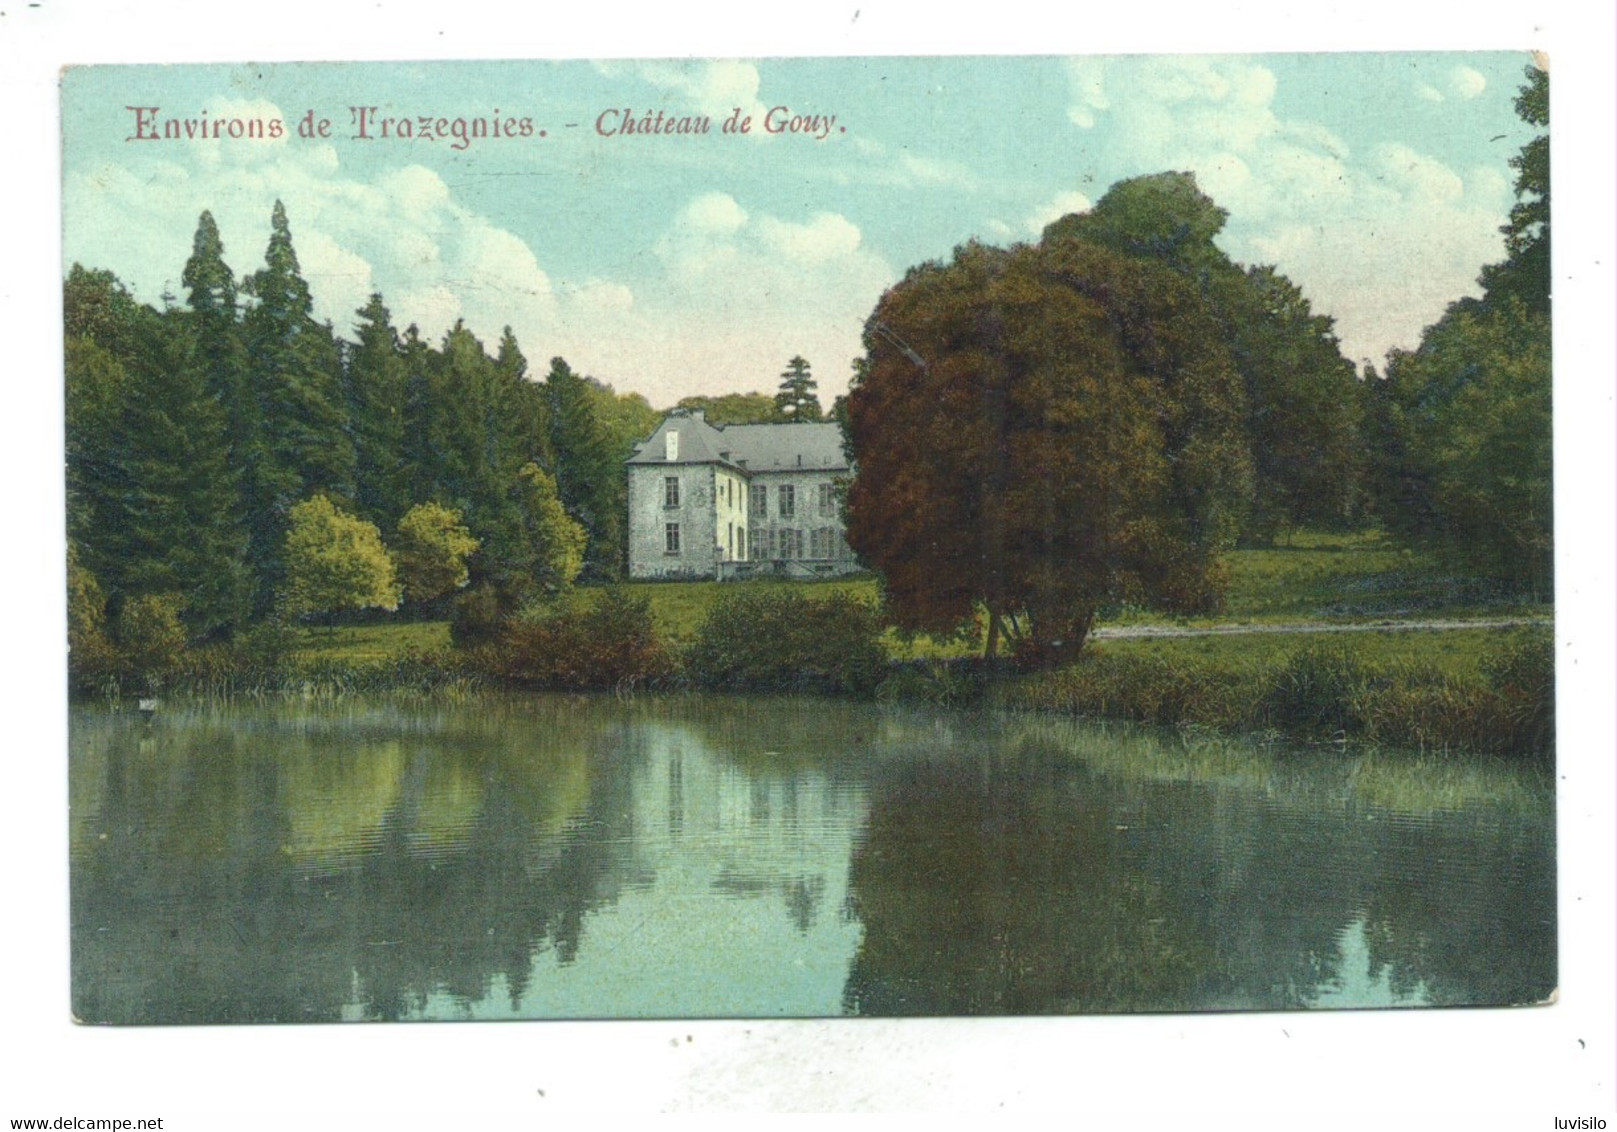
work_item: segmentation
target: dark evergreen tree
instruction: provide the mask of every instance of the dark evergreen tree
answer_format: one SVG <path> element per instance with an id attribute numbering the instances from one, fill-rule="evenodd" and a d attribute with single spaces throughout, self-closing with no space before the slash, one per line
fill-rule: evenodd
<path id="1" fill-rule="evenodd" d="M 618 501 L 626 495 L 626 477 L 623 464 L 610 433 L 603 427 L 593 403 L 595 393 L 589 380 L 573 372 L 564 359 L 553 357 L 545 385 L 551 448 L 554 454 L 557 488 L 565 510 L 583 525 L 589 538 L 585 553 L 585 577 L 613 580 L 622 575 L 625 550 L 626 505 Z"/>
<path id="2" fill-rule="evenodd" d="M 554 467 L 554 456 L 550 447 L 547 403 L 540 385 L 530 378 L 526 359 L 511 328 L 507 326 L 504 330 L 496 357 L 494 371 L 494 394 L 490 401 L 496 416 L 490 427 L 498 438 L 494 458 L 504 481 L 531 461 L 543 468 Z"/>
<path id="3" fill-rule="evenodd" d="M 346 505 L 354 495 L 354 451 L 341 398 L 338 353 L 332 329 L 313 320 L 311 293 L 301 274 L 284 206 L 277 200 L 272 213 L 272 229 L 263 267 L 247 281 L 253 301 L 244 322 L 250 358 L 250 379 L 256 413 L 256 434 L 244 465 L 244 499 L 249 527 L 251 556 L 259 577 L 257 607 L 267 611 L 284 577 L 282 549 L 291 508 L 302 500 L 322 493 Z"/>
<path id="4" fill-rule="evenodd" d="M 250 586 L 244 534 L 237 520 L 237 499 L 226 413 L 209 388 L 207 362 L 189 319 L 181 312 L 169 312 L 138 347 L 140 355 L 128 371 L 111 437 L 118 489 L 104 494 L 97 505 L 92 569 L 116 604 L 137 597 L 179 595 L 184 623 L 195 637 L 225 632 L 245 619 Z"/>
<path id="5" fill-rule="evenodd" d="M 344 394 L 355 448 L 355 503 L 360 516 L 384 529 L 391 529 L 413 503 L 406 478 L 405 430 L 406 414 L 406 366 L 399 338 L 381 294 L 373 294 L 365 306 L 356 312 L 361 320 L 355 329 L 356 341 L 348 350 L 344 370 Z"/>
<path id="6" fill-rule="evenodd" d="M 492 362 L 477 337 L 458 320 L 446 335 L 433 372 L 430 435 L 438 466 L 435 500 L 461 512 L 476 537 L 484 538 L 490 518 L 490 500 L 501 493 L 494 485 L 493 445 L 489 430 Z"/>
<path id="7" fill-rule="evenodd" d="M 524 468 L 553 466 L 547 420 L 548 411 L 542 388 L 528 378 L 527 363 L 511 327 L 505 327 L 496 357 L 487 370 L 484 431 L 487 467 L 486 496 L 478 507 L 482 543 L 472 565 L 478 578 L 490 580 L 510 592 L 522 591 L 541 582 L 539 561 L 535 558 L 529 529 L 535 522 L 530 503 L 532 495 L 523 474 Z"/>
<path id="8" fill-rule="evenodd" d="M 405 329 L 401 344 L 401 357 L 404 387 L 402 408 L 404 419 L 401 447 L 402 459 L 401 475 L 405 486 L 405 493 L 412 503 L 438 500 L 439 463 L 432 441 L 436 408 L 433 375 L 437 367 L 435 354 L 413 323 Z"/>
<path id="9" fill-rule="evenodd" d="M 781 375 L 782 380 L 774 400 L 776 411 L 779 419 L 794 423 L 816 422 L 823 419 L 822 408 L 815 390 L 818 384 L 812 376 L 809 362 L 799 354 L 789 360 L 787 368 Z"/>

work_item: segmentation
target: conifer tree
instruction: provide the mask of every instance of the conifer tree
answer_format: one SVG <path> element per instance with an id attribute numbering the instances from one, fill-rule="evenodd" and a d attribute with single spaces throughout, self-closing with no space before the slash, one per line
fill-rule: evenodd
<path id="1" fill-rule="evenodd" d="M 434 419 L 437 407 L 434 399 L 433 376 L 436 367 L 436 357 L 430 346 L 421 336 L 418 327 L 412 322 L 403 333 L 400 352 L 404 386 L 402 408 L 404 421 L 401 445 L 402 463 L 401 474 L 407 498 L 417 503 L 437 499 L 438 458 L 433 446 Z"/>
<path id="2" fill-rule="evenodd" d="M 799 354 L 790 359 L 781 376 L 780 392 L 775 395 L 775 408 L 780 419 L 794 423 L 815 422 L 823 419 L 822 408 L 815 390 L 818 385 L 810 373 L 810 363 Z"/>
<path id="3" fill-rule="evenodd" d="M 406 476 L 405 431 L 406 370 L 401 343 L 379 292 L 356 312 L 361 320 L 355 329 L 357 341 L 348 351 L 344 390 L 355 449 L 355 502 L 360 516 L 379 525 L 392 526 L 411 504 Z"/>
<path id="4" fill-rule="evenodd" d="M 103 495 L 97 511 L 97 575 L 120 600 L 139 596 L 180 595 L 186 628 L 195 636 L 213 635 L 239 624 L 246 616 L 249 585 L 243 531 L 236 520 L 238 503 L 225 411 L 208 387 L 207 368 L 185 315 L 170 311 L 146 344 L 145 355 L 128 372 L 112 437 L 120 489 Z"/>
<path id="5" fill-rule="evenodd" d="M 575 373 L 562 357 L 553 358 L 545 384 L 551 445 L 555 458 L 555 477 L 560 498 L 567 512 L 580 520 L 589 536 L 584 569 L 596 578 L 614 579 L 621 575 L 626 509 L 617 505 L 618 495 L 626 492 L 624 469 L 608 433 L 599 420 L 589 380 Z"/>
<path id="6" fill-rule="evenodd" d="M 248 280 L 254 302 L 244 321 L 251 362 L 249 370 L 257 421 L 252 450 L 245 461 L 245 498 L 253 562 L 259 573 L 258 608 L 267 609 L 284 577 L 282 551 L 290 510 L 300 499 L 323 493 L 345 501 L 353 496 L 354 455 L 339 389 L 338 354 L 331 328 L 313 320 L 311 293 L 301 274 L 284 205 L 278 199 L 272 212 L 272 228 L 263 268 Z"/>

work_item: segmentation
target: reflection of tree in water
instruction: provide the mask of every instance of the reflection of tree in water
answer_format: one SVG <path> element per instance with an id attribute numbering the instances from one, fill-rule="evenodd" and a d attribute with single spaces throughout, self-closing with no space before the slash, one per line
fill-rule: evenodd
<path id="1" fill-rule="evenodd" d="M 1544 1001 L 1555 988 L 1557 976 L 1555 888 L 1552 875 L 1553 829 L 1546 824 L 1539 833 L 1507 818 L 1499 818 L 1489 837 L 1459 836 L 1453 826 L 1423 829 L 1401 841 L 1397 851 L 1377 856 L 1377 882 L 1368 895 L 1364 915 L 1372 972 L 1386 971 L 1394 991 L 1420 989 L 1433 1005 L 1522 1004 Z"/>
<path id="2" fill-rule="evenodd" d="M 1552 828 L 1544 815 L 1525 816 L 1486 809 L 1416 818 L 1313 796 L 1091 776 L 1074 766 L 1030 777 L 1040 759 L 1029 758 L 974 775 L 959 767 L 924 766 L 888 783 L 873 799 L 868 832 L 852 863 L 852 904 L 866 931 L 844 998 L 849 1009 L 865 1013 L 958 1013 L 1307 1007 L 1328 999 L 1346 981 L 1384 979 L 1394 1001 L 1442 1004 L 1501 1004 L 1539 1001 L 1555 986 L 1555 948 Z M 1371 969 L 1344 972 L 1344 937 L 1355 924 L 1364 925 Z"/>
<path id="3" fill-rule="evenodd" d="M 125 732 L 126 741 L 111 743 L 102 763 L 104 820 L 94 823 L 95 839 L 76 847 L 71 898 L 74 1011 L 82 1021 L 150 1023 L 335 1020 L 348 988 L 340 966 L 305 962 L 307 894 L 281 852 L 289 834 L 285 812 L 262 801 L 275 795 L 273 764 L 260 760 L 244 767 L 246 739 L 217 733 L 198 736 L 178 760 L 157 758 L 154 741 Z"/>
<path id="4" fill-rule="evenodd" d="M 866 1014 L 1018 1014 L 1184 1008 L 1205 959 L 1195 938 L 1184 931 L 1153 881 L 1130 866 L 1114 817 L 1104 802 L 1086 798 L 1070 769 L 1017 774 L 1002 766 L 985 771 L 963 764 L 911 766 L 882 787 L 872 803 L 866 836 L 856 851 L 851 868 L 852 907 L 866 929 L 843 996 L 847 1011 Z"/>
<path id="5" fill-rule="evenodd" d="M 1555 976 L 1553 829 L 1547 814 L 1527 816 L 1485 808 L 1416 817 L 1313 796 L 1275 798 L 1244 790 L 1204 787 L 1193 792 L 1157 785 L 1145 789 L 1134 817 L 1134 851 L 1197 936 L 1211 940 L 1217 961 L 1201 978 L 1204 1006 L 1213 1007 L 1293 1008 L 1314 1005 L 1354 975 L 1372 983 L 1384 976 L 1391 1001 L 1412 1004 L 1511 1004 L 1537 1001 L 1553 987 Z M 1370 952 L 1369 971 L 1342 972 L 1344 936 L 1362 922 Z"/>
<path id="6" fill-rule="evenodd" d="M 417 1013 L 430 993 L 442 991 L 469 1003 L 485 999 L 500 974 L 514 1003 L 525 993 L 534 952 L 548 943 L 566 963 L 576 952 L 586 912 L 615 899 L 622 878 L 629 757 L 610 761 L 604 774 L 546 774 L 518 737 L 505 743 L 406 740 L 401 773 L 389 781 L 362 757 L 334 770 L 350 753 L 314 744 L 313 753 L 291 734 L 265 738 L 225 724 L 177 730 L 157 743 L 124 724 L 98 757 L 100 821 L 90 822 L 74 853 L 73 946 L 75 1012 L 86 1021 L 139 1022 L 335 1021 L 358 992 L 364 1016 L 391 1019 Z M 291 778 L 322 760 L 321 787 L 336 794 L 335 813 L 317 819 L 290 811 L 287 803 L 310 798 Z M 332 866 L 320 873 L 297 865 L 291 848 L 312 852 L 310 829 L 321 831 Z M 421 831 L 452 825 L 455 845 L 422 844 Z M 344 814 L 382 814 L 376 829 L 347 828 Z M 370 800 L 380 790 L 391 800 L 384 808 Z"/>
<path id="7" fill-rule="evenodd" d="M 371 720 L 230 712 L 148 730 L 126 718 L 74 723 L 73 962 L 75 1012 L 90 1022 L 306 1021 L 417 1016 L 503 994 L 527 1013 L 546 1013 L 529 978 L 540 951 L 571 964 L 591 913 L 650 881 L 670 815 L 717 865 L 714 895 L 770 896 L 802 937 L 821 927 L 828 902 L 863 927 L 842 1004 L 859 1013 L 1011 1013 L 1301 1006 L 1336 1000 L 1346 936 L 1362 929 L 1372 982 L 1435 1003 L 1505 1003 L 1541 1000 L 1555 983 L 1553 827 L 1548 814 L 1485 809 L 1411 817 L 1353 804 L 1334 777 L 1290 761 L 1263 786 L 1132 778 L 1125 768 L 1097 774 L 1073 756 L 1021 745 L 1014 723 L 978 738 L 964 716 L 849 709 L 816 730 L 810 754 L 784 746 L 804 715 L 697 702 L 687 707 L 474 711 Z M 822 840 L 815 830 L 854 828 L 869 809 L 850 864 L 848 900 L 838 891 L 845 833 Z M 690 728 L 691 741 L 672 742 L 647 719 Z M 671 758 L 692 754 L 674 791 Z M 693 756 L 712 735 L 716 758 Z"/>
<path id="8" fill-rule="evenodd" d="M 713 889 L 723 895 L 753 897 L 774 894 L 779 896 L 793 925 L 800 934 L 806 934 L 813 926 L 825 893 L 825 877 L 817 875 L 800 875 L 782 876 L 775 872 L 752 874 L 725 870 L 714 880 Z"/>

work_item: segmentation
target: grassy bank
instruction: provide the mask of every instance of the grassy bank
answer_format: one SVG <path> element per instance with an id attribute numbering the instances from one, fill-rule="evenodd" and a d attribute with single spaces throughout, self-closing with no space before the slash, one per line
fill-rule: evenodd
<path id="1" fill-rule="evenodd" d="M 1372 532 L 1354 535 L 1294 535 L 1285 545 L 1230 554 L 1231 584 L 1223 617 L 1170 623 L 1177 629 L 1243 627 L 1243 633 L 1094 639 L 1078 662 L 1051 673 L 986 675 L 975 659 L 982 643 L 907 640 L 866 613 L 880 600 L 877 580 L 640 583 L 608 591 L 584 590 L 499 644 L 456 650 L 446 622 L 396 622 L 285 631 L 239 645 L 190 651 L 165 676 L 167 688 L 208 695 L 398 691 L 438 694 L 488 684 L 573 688 L 777 687 L 799 652 L 796 687 L 936 703 L 991 702 L 1012 709 L 1286 736 L 1310 742 L 1410 748 L 1435 755 L 1461 750 L 1545 761 L 1553 745 L 1553 651 L 1548 629 L 1363 629 L 1393 620 L 1546 617 L 1550 607 L 1516 605 L 1483 587 L 1435 574 L 1430 565 Z M 1162 615 L 1122 608 L 1108 611 L 1102 626 L 1125 630 L 1170 624 Z M 841 674 L 826 651 L 874 658 L 874 677 Z M 1264 632 L 1265 627 L 1297 622 L 1362 628 L 1338 634 Z M 96 691 L 142 695 L 140 687 L 113 682 Z M 608 599 L 615 611 L 592 623 L 589 611 Z"/>
<path id="2" fill-rule="evenodd" d="M 1272 731 L 1309 742 L 1408 748 L 1432 754 L 1465 751 L 1544 760 L 1553 754 L 1553 640 L 1547 629 L 1367 632 L 1327 641 L 1301 636 L 1210 637 L 1107 642 L 1090 649 L 1078 662 L 1054 672 L 1018 676 L 999 683 L 993 693 L 1004 706 L 1175 726 L 1198 725 L 1229 731 Z"/>
<path id="3" fill-rule="evenodd" d="M 1412 618 L 1548 617 L 1550 606 L 1524 604 L 1475 582 L 1443 575 L 1428 558 L 1399 549 L 1378 531 L 1347 534 L 1298 532 L 1273 548 L 1235 550 L 1226 557 L 1231 576 L 1224 611 L 1216 617 L 1175 618 L 1152 611 L 1124 607 L 1103 611 L 1098 627 L 1172 625 L 1194 628 L 1222 625 L 1264 625 L 1306 621 L 1352 624 Z M 675 648 L 690 646 L 714 602 L 724 593 L 766 593 L 785 588 L 816 594 L 845 593 L 871 603 L 879 599 L 879 584 L 873 576 L 829 581 L 659 582 L 625 584 L 623 591 L 649 601 L 660 633 Z M 297 647 L 301 657 L 341 662 L 379 660 L 415 652 L 436 652 L 449 648 L 448 625 L 442 621 L 368 625 L 304 631 Z M 935 643 L 923 637 L 910 641 L 889 630 L 883 640 L 894 660 L 964 657 L 981 654 L 982 641 Z M 1443 644 L 1435 633 L 1429 643 L 1405 636 L 1380 640 L 1356 639 L 1351 647 L 1379 654 L 1410 648 L 1421 661 L 1440 660 L 1443 652 L 1475 650 L 1471 644 L 1455 640 Z M 1274 652 L 1294 647 L 1275 638 L 1190 645 L 1176 640 L 1170 650 L 1193 659 L 1197 651 L 1220 655 L 1230 651 Z M 1109 642 L 1106 648 L 1164 648 L 1164 642 Z"/>

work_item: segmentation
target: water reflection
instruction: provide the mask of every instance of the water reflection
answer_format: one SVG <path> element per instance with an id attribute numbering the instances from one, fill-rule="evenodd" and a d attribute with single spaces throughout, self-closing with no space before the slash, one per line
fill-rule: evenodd
<path id="1" fill-rule="evenodd" d="M 1373 803 L 1351 762 L 1053 723 L 795 700 L 688 699 L 622 704 L 607 699 L 491 698 L 467 705 L 252 705 L 172 711 L 153 724 L 85 709 L 72 718 L 73 1009 L 88 1022 L 218 1022 L 481 1017 L 1032 1013 L 1538 1001 L 1555 986 L 1553 825 L 1547 793 L 1500 770 L 1452 808 L 1385 806 L 1402 789 L 1395 768 L 1379 767 Z M 1435 797 L 1424 781 L 1405 796 Z"/>

